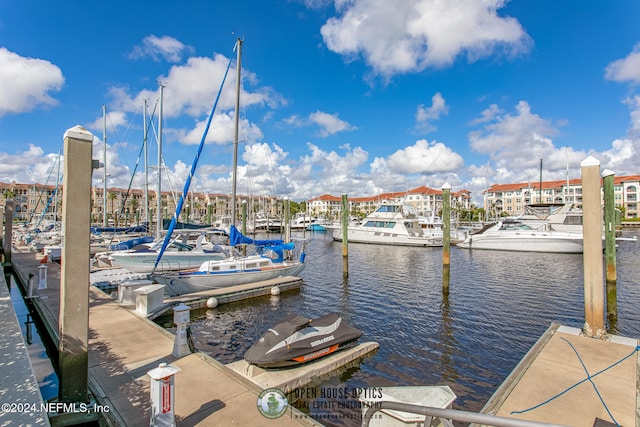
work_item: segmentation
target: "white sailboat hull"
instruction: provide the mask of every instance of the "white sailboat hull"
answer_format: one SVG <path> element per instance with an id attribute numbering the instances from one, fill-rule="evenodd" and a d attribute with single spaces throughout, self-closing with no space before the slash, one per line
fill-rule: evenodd
<path id="1" fill-rule="evenodd" d="M 246 264 L 251 264 L 252 257 L 246 257 L 249 259 L 237 259 L 237 269 L 225 271 L 190 271 L 150 275 L 157 282 L 166 286 L 165 292 L 171 296 L 180 295 L 220 288 L 245 284 L 268 280 L 284 276 L 296 275 L 303 271 L 305 264 L 301 262 L 288 262 L 272 264 L 268 267 L 260 268 L 245 268 Z"/>
<path id="2" fill-rule="evenodd" d="M 207 253 L 175 252 L 167 251 L 163 255 L 155 271 L 173 271 L 197 268 L 205 261 L 215 259 L 222 259 L 226 256 L 221 253 Z M 156 260 L 158 256 L 157 252 L 145 253 L 129 253 L 125 252 L 110 254 L 111 266 L 124 268 L 133 273 L 152 273 Z"/>

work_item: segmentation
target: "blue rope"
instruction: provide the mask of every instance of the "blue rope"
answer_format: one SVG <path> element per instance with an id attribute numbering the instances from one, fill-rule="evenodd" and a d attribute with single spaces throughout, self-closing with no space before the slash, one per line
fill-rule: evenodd
<path id="1" fill-rule="evenodd" d="M 519 411 L 512 411 L 511 414 L 520 414 L 534 410 L 548 403 L 561 396 L 583 383 L 587 381 L 591 383 L 604 407 L 614 423 L 618 426 L 619 425 L 611 413 L 599 392 L 596 385 L 591 379 L 595 377 L 628 359 L 640 350 L 640 346 L 636 346 L 632 352 L 618 361 L 592 375 L 590 375 L 583 361 L 575 348 L 569 341 L 564 338 L 560 338 L 569 344 L 578 358 L 583 368 L 587 374 L 587 378 L 584 379 L 569 387 L 563 391 L 548 399 L 547 400 L 527 409 Z"/>

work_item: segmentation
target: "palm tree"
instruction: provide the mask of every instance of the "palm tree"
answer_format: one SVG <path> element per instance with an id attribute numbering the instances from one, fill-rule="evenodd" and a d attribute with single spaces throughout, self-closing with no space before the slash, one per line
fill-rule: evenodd
<path id="1" fill-rule="evenodd" d="M 114 192 L 109 192 L 107 197 L 111 202 L 111 212 L 112 216 L 114 212 L 114 201 L 117 197 L 116 193 Z"/>

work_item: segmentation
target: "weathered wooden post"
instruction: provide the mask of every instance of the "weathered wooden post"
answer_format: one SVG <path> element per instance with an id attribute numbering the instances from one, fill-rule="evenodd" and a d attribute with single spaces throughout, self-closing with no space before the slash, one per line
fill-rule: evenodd
<path id="1" fill-rule="evenodd" d="M 291 230 L 290 225 L 290 202 L 289 198 L 285 196 L 284 199 L 284 223 L 283 221 L 284 229 L 284 237 L 285 235 L 284 241 L 289 243 L 290 239 L 290 234 Z"/>
<path id="2" fill-rule="evenodd" d="M 442 211 L 443 229 L 443 291 L 445 294 L 449 292 L 450 272 L 450 235 L 451 231 L 450 222 L 450 185 L 446 182 L 442 187 L 442 193 L 443 207 Z"/>
<path id="3" fill-rule="evenodd" d="M 88 376 L 88 295 L 90 266 L 88 261 L 90 245 L 90 215 L 93 135 L 81 126 L 76 126 L 65 131 L 64 138 L 63 229 L 64 245 L 62 251 L 62 262 L 59 316 L 59 401 L 64 402 L 87 402 Z"/>
<path id="4" fill-rule="evenodd" d="M 242 200 L 241 204 L 242 208 L 242 234 L 247 235 L 247 202 L 246 200 Z"/>
<path id="5" fill-rule="evenodd" d="M 213 204 L 210 202 L 208 202 L 207 205 L 207 223 L 208 225 L 212 225 L 212 216 Z"/>
<path id="6" fill-rule="evenodd" d="M 348 200 L 347 196 L 344 192 L 342 195 L 342 244 L 343 266 L 343 278 L 347 278 L 349 274 L 348 263 L 348 223 L 349 217 Z"/>
<path id="7" fill-rule="evenodd" d="M 12 198 L 8 198 L 5 203 L 5 226 L 4 235 L 2 243 L 3 245 L 4 265 L 11 266 L 12 231 L 13 219 L 15 207 L 15 202 Z M 8 280 L 7 283 L 11 283 Z"/>
<path id="8" fill-rule="evenodd" d="M 615 208 L 614 179 L 615 173 L 610 170 L 606 169 L 602 172 L 603 184 L 604 212 L 604 218 L 605 250 L 607 313 L 608 325 L 611 332 L 615 332 L 617 328 L 617 281 L 616 258 L 615 225 Z"/>
<path id="9" fill-rule="evenodd" d="M 605 332 L 604 321 L 604 299 L 602 247 L 602 219 L 600 175 L 600 162 L 595 158 L 591 156 L 581 162 L 583 209 L 583 248 L 584 282 L 585 320 L 585 332 L 592 336 L 599 336 Z"/>

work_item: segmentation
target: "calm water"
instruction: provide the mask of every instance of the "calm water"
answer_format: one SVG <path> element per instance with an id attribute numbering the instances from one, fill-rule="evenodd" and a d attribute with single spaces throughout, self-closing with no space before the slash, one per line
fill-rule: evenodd
<path id="1" fill-rule="evenodd" d="M 23 297 L 14 280 L 13 276 L 10 277 L 10 295 L 12 303 L 26 343 L 29 357 L 44 401 L 57 397 L 58 393 L 58 378 L 54 370 L 51 360 L 36 324 L 31 316 L 28 308 L 25 304 Z"/>
<path id="2" fill-rule="evenodd" d="M 239 360 L 256 339 L 283 316 L 292 312 L 314 317 L 337 310 L 351 323 L 364 331 L 363 340 L 379 342 L 379 351 L 356 366 L 348 368 L 314 384 L 317 390 L 339 387 L 355 388 L 360 387 L 424 385 L 449 385 L 458 396 L 453 408 L 478 412 L 500 384 L 552 322 L 581 328 L 584 320 L 582 255 L 541 254 L 451 249 L 451 275 L 449 297 L 442 295 L 442 248 L 416 248 L 353 244 L 349 246 L 349 279 L 343 282 L 341 244 L 317 232 L 307 250 L 307 266 L 302 274 L 304 284 L 300 291 L 275 297 L 265 297 L 192 313 L 191 329 L 198 349 L 225 363 Z M 620 242 L 618 253 L 618 335 L 640 338 L 640 267 L 637 263 L 640 243 Z M 359 420 L 346 418 L 345 413 L 359 414 L 359 409 L 336 409 L 329 399 L 301 399 L 297 404 L 301 409 L 327 425 L 358 426 Z M 635 230 L 624 235 L 629 236 L 640 232 Z"/>

